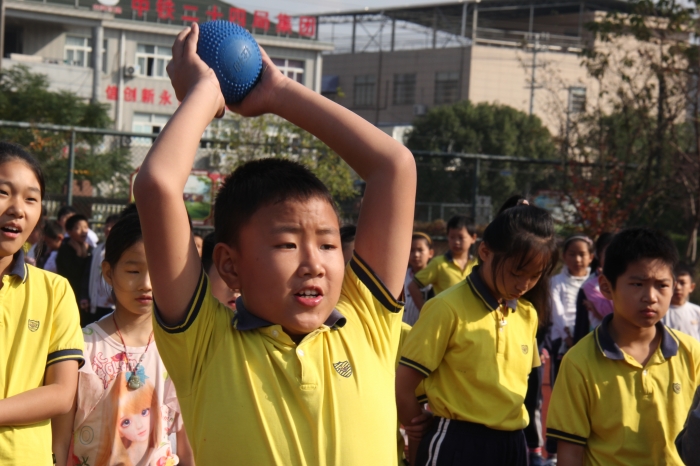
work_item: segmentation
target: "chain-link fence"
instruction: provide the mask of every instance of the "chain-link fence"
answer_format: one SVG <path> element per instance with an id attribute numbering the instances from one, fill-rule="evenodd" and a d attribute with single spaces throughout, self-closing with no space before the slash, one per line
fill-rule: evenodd
<path id="1" fill-rule="evenodd" d="M 44 202 L 47 218 L 55 218 L 60 206 L 70 205 L 89 218 L 93 229 L 99 230 L 108 216 L 121 210 L 131 200 L 130 185 L 137 168 L 141 164 L 157 135 L 88 128 L 0 121 L 0 139 L 16 142 L 25 146 L 40 159 L 46 173 L 47 191 Z M 457 214 L 467 215 L 476 226 L 483 226 L 488 223 L 504 200 L 514 193 L 522 193 L 551 209 L 556 209 L 557 197 L 562 191 L 564 167 L 560 160 L 541 160 L 508 156 L 414 151 L 418 172 L 416 212 L 416 225 L 437 235 L 444 234 L 444 221 Z M 185 202 L 211 203 L 219 178 L 216 174 L 223 166 L 222 159 L 236 155 L 236 148 L 230 140 L 202 139 L 194 167 L 200 177 L 204 175 L 211 178 L 211 192 L 201 200 L 199 194 L 185 195 Z M 360 204 L 361 188 L 357 188 L 358 199 L 347 199 L 340 204 L 346 221 L 355 220 Z M 211 221 L 194 219 L 196 229 L 211 230 Z"/>

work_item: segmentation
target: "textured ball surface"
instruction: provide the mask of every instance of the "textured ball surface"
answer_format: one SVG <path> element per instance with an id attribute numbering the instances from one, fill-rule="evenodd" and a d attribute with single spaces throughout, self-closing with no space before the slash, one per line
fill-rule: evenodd
<path id="1" fill-rule="evenodd" d="M 219 20 L 203 23 L 200 27 L 200 31 L 197 48 L 197 53 L 206 64 L 213 69 L 219 81 L 222 92 L 227 104 L 231 104 L 239 102 L 248 94 L 260 78 L 262 67 L 262 56 L 258 44 L 250 33 L 239 25 L 226 21 Z"/>

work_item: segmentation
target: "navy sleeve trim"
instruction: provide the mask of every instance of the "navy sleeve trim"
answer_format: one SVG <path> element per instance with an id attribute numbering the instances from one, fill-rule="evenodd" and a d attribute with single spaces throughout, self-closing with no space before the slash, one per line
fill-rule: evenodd
<path id="1" fill-rule="evenodd" d="M 163 322 L 157 305 L 154 299 L 154 316 L 159 326 L 167 333 L 173 334 L 185 332 L 194 322 L 202 306 L 206 294 L 208 279 L 202 268 L 198 285 L 187 307 L 188 311 L 187 314 L 182 322 L 173 326 L 168 325 Z"/>
<path id="2" fill-rule="evenodd" d="M 558 430 L 547 427 L 546 436 L 559 439 L 580 445 L 587 445 L 587 439 L 583 437 L 571 434 Z"/>
<path id="3" fill-rule="evenodd" d="M 377 277 L 369 266 L 355 252 L 350 262 L 351 268 L 360 280 L 369 290 L 374 297 L 388 310 L 393 313 L 398 313 L 403 309 L 404 303 L 394 298 L 382 281 Z"/>
<path id="4" fill-rule="evenodd" d="M 416 397 L 418 403 L 422 404 L 427 403 L 429 402 L 427 395 L 421 395 Z"/>
<path id="5" fill-rule="evenodd" d="M 79 367 L 82 367 L 84 364 L 84 359 L 82 350 L 78 349 L 65 349 L 67 350 L 62 350 L 51 353 L 47 356 L 46 366 L 69 360 L 75 360 L 79 362 Z"/>
<path id="6" fill-rule="evenodd" d="M 432 371 L 420 364 L 405 357 L 401 357 L 399 363 L 401 365 L 412 368 L 427 377 L 431 374 Z"/>
<path id="7" fill-rule="evenodd" d="M 417 286 L 421 289 L 426 287 L 426 285 L 425 285 L 421 282 L 414 276 L 413 281 Z"/>

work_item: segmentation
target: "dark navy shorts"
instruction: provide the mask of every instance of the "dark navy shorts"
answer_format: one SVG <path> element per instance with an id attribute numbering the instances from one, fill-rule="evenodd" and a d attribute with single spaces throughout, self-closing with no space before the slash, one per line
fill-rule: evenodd
<path id="1" fill-rule="evenodd" d="M 527 466 L 528 462 L 527 448 L 523 431 L 502 431 L 489 428 L 479 424 L 442 418 L 436 416 L 431 426 L 420 443 L 415 466 Z"/>

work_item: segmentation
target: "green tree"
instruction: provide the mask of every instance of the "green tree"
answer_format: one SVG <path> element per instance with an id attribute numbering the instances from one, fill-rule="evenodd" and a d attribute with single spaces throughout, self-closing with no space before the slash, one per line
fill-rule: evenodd
<path id="1" fill-rule="evenodd" d="M 452 105 L 432 108 L 427 114 L 415 120 L 413 129 L 409 135 L 407 145 L 411 150 L 456 153 L 515 156 L 539 159 L 552 159 L 558 157 L 557 147 L 548 129 L 544 127 L 540 119 L 505 105 L 482 103 L 474 105 L 466 100 Z M 417 159 L 418 169 L 418 202 L 471 202 L 473 190 L 473 162 L 453 157 L 431 157 L 418 155 Z M 554 170 L 539 166 L 507 162 L 481 162 L 479 182 L 479 194 L 491 196 L 493 205 L 497 207 L 515 191 L 524 192 L 549 187 Z"/>
<path id="2" fill-rule="evenodd" d="M 111 124 L 107 105 L 89 102 L 69 91 L 50 91 L 48 76 L 41 74 L 33 73 L 25 66 L 18 65 L 0 72 L 0 119 L 4 120 L 99 128 L 106 128 Z M 87 180 L 94 186 L 107 185 L 114 194 L 125 195 L 128 187 L 128 176 L 132 169 L 127 148 L 105 144 L 106 138 L 100 135 L 76 133 L 76 158 L 74 180 Z M 40 159 L 46 175 L 48 193 L 64 193 L 67 178 L 69 133 L 0 127 L 0 138 L 21 144 L 26 147 Z"/>
<path id="3" fill-rule="evenodd" d="M 234 114 L 228 114 L 219 127 L 218 134 L 213 135 L 216 139 L 227 137 L 232 141 L 233 150 L 224 156 L 223 165 L 226 171 L 232 171 L 238 166 L 250 160 L 267 157 L 279 157 L 297 161 L 311 169 L 329 189 L 333 197 L 339 205 L 345 205 L 343 201 L 352 200 L 358 193 L 355 187 L 355 182 L 358 178 L 342 158 L 316 137 L 281 118 L 273 115 L 266 115 L 256 118 L 243 118 Z"/>

